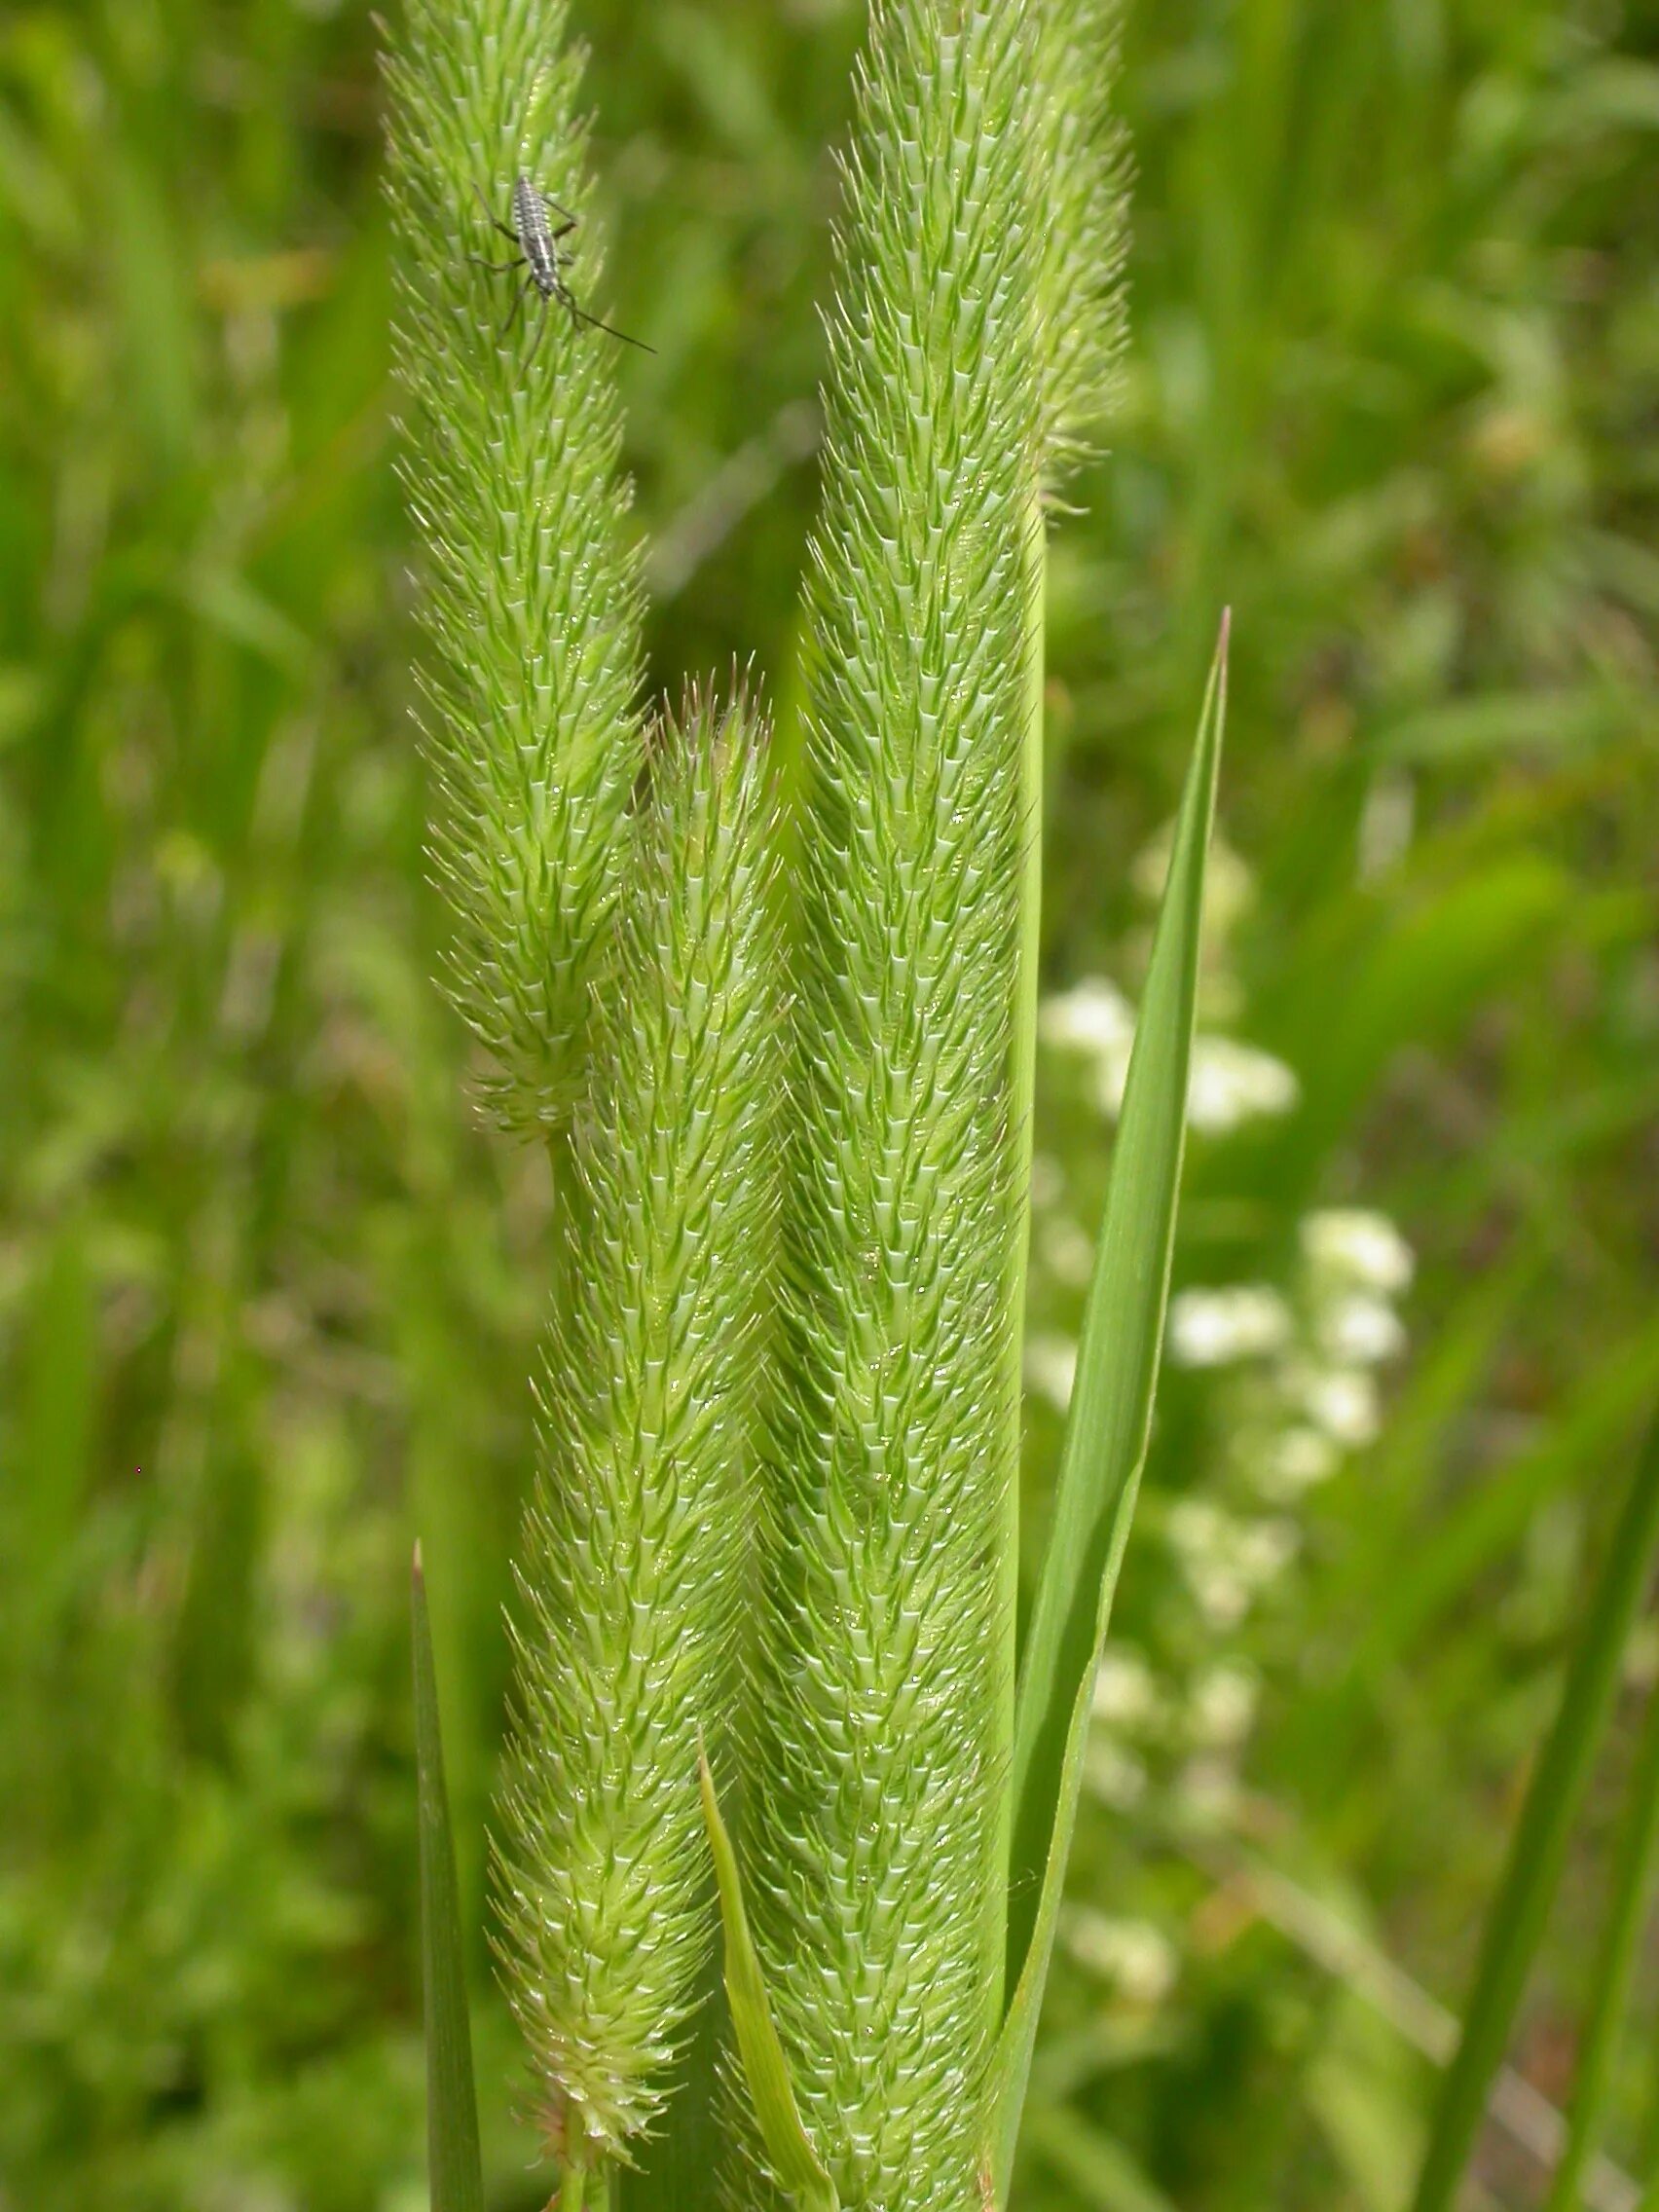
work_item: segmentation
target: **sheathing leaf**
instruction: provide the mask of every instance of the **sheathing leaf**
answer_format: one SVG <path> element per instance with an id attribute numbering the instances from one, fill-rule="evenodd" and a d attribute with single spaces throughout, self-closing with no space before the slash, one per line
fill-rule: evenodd
<path id="1" fill-rule="evenodd" d="M 621 2155 L 659 2113 L 695 2001 L 712 1933 L 708 1855 L 697 1786 L 700 1734 L 718 1769 L 729 1768 L 755 1522 L 756 1404 L 771 1284 L 777 1180 L 773 1124 L 783 1042 L 765 855 L 765 785 L 756 718 L 744 701 L 723 714 L 702 705 L 661 730 L 637 843 L 636 876 L 617 911 L 621 936 L 613 979 L 595 1014 L 595 1086 L 571 1137 L 583 1198 L 572 1292 L 554 1321 L 542 1382 L 539 1466 L 519 1559 L 512 1713 L 497 1851 L 498 1922 L 507 1993 L 529 2041 L 549 2120 L 578 2162 Z"/>
<path id="2" fill-rule="evenodd" d="M 839 238 L 839 302 L 830 319 L 825 511 L 809 575 L 809 687 L 780 1390 L 771 1474 L 757 1749 L 751 1763 L 745 1871 L 752 1920 L 801 2115 L 842 2202 L 871 2211 L 977 2202 L 978 2103 L 1001 2000 L 1001 1881 L 994 1722 L 1010 1663 L 995 1560 L 1001 1508 L 1013 1476 L 1002 1397 L 1014 1179 L 1009 1060 L 1020 848 L 1019 757 L 1025 724 L 1025 550 L 1037 431 L 1029 157 L 1032 21 L 1025 5 L 938 1 L 874 9 Z M 737 2194 L 762 2202 L 775 2183 L 758 2149 Z"/>
<path id="3" fill-rule="evenodd" d="M 422 541 L 423 722 L 438 788 L 432 857 L 453 913 L 448 988 L 487 1051 L 486 1098 L 506 1125 L 562 1127 L 582 1084 L 581 1043 L 593 953 L 605 943 L 627 847 L 618 830 L 642 758 L 640 595 L 636 559 L 623 532 L 629 494 L 617 471 L 621 428 L 610 344 L 533 293 L 501 337 L 522 272 L 491 273 L 470 259 L 505 264 L 515 249 L 490 223 L 507 220 L 513 181 L 521 172 L 580 217 L 589 196 L 565 0 L 405 0 L 402 33 L 387 66 L 390 102 L 388 183 L 396 243 L 394 358 L 403 403 L 402 478 Z M 583 301 L 594 298 L 599 262 L 586 221 L 571 236 L 571 286 Z"/>
<path id="4" fill-rule="evenodd" d="M 775 2174 L 788 2193 L 799 2200 L 805 2212 L 838 2212 L 834 2191 L 804 2130 L 773 2018 L 763 1972 L 749 1929 L 738 1862 L 721 1813 L 710 1767 L 704 1758 L 699 1775 L 705 1821 L 715 1865 L 724 1949 L 724 1977 L 738 2060 L 751 2107 Z"/>

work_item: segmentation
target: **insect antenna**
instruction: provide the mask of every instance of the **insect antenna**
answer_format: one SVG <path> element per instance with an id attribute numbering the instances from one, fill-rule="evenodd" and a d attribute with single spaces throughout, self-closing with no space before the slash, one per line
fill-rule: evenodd
<path id="1" fill-rule="evenodd" d="M 656 349 L 581 309 L 566 289 L 562 295 L 566 306 L 573 318 L 648 353 L 655 354 Z"/>

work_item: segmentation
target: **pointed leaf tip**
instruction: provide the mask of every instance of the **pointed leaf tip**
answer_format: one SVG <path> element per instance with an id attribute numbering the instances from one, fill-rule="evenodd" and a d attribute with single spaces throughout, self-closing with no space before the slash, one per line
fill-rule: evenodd
<path id="1" fill-rule="evenodd" d="M 1182 802 L 1123 1104 L 1102 1232 L 1081 1337 L 1076 1382 L 1056 1484 L 1052 1527 L 1020 1670 L 1013 1780 L 1014 1805 L 1009 1898 L 1011 2000 L 996 2059 L 989 2150 L 998 2202 L 1005 2201 L 1079 1796 L 1093 1673 L 1133 1515 L 1149 1436 L 1164 1322 L 1184 1142 L 1205 860 L 1213 813 L 1225 711 L 1230 614 L 1223 616 Z"/>

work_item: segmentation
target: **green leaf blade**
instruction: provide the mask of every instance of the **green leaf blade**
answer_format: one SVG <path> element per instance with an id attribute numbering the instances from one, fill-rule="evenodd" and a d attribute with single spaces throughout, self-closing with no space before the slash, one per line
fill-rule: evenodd
<path id="1" fill-rule="evenodd" d="M 1544 2212 L 1574 2212 L 1580 2201 L 1583 2181 L 1611 2101 L 1616 2045 L 1630 1995 L 1659 1860 L 1659 1694 L 1650 1693 L 1616 1852 L 1603 1939 L 1593 1980 L 1589 2014 L 1581 2039 L 1577 2075 L 1568 2120 L 1567 2142 L 1554 2179 Z"/>
<path id="2" fill-rule="evenodd" d="M 1076 1808 L 1093 1671 L 1135 1505 L 1161 1352 L 1185 1131 L 1185 1104 L 1195 1013 L 1201 895 L 1225 717 L 1228 625 L 1224 619 L 1183 800 L 1125 1093 L 1102 1235 L 1080 1345 L 1077 1381 L 1057 1480 L 1053 1524 L 1020 1677 L 1014 1772 L 1014 1834 L 1010 1885 L 1010 1967 L 1014 1992 L 1003 2032 L 993 2083 L 991 2165 L 999 2202 L 1006 2194 Z"/>
<path id="3" fill-rule="evenodd" d="M 837 2195 L 831 2180 L 818 2157 L 802 2123 L 766 1992 L 762 1970 L 749 1928 L 735 1854 L 721 1815 L 706 1754 L 700 1758 L 699 1778 L 704 1817 L 715 1866 L 725 1943 L 725 1982 L 740 2057 L 766 2153 L 784 2189 L 811 2212 L 837 2212 Z"/>
<path id="4" fill-rule="evenodd" d="M 1477 2137 L 1493 2079 L 1501 2061 L 1515 2014 L 1562 1871 L 1571 1830 L 1616 1695 L 1624 1647 L 1659 1550 L 1659 1420 L 1649 1433 L 1573 1649 L 1559 1709 L 1524 1802 L 1502 1882 L 1486 1922 L 1474 1987 L 1458 2047 L 1442 2086 L 1414 2201 L 1414 2212 L 1449 2212 Z"/>
<path id="5" fill-rule="evenodd" d="M 432 2212 L 483 2212 L 482 2175 L 470 2032 L 455 1858 L 444 1774 L 435 1671 L 420 1545 L 415 1546 L 411 1594 L 415 1722 L 418 1770 L 423 1975 L 427 2070 L 429 2184 Z"/>

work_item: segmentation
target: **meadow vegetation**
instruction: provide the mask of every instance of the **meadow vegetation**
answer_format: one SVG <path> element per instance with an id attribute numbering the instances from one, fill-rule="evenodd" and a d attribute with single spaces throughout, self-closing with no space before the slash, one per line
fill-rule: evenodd
<path id="1" fill-rule="evenodd" d="M 1655 474 L 1659 368 L 1659 18 L 1640 2 L 1187 0 L 1127 18 L 1120 100 L 1135 150 L 1129 331 L 1108 453 L 1072 477 L 1049 562 L 1045 884 L 1022 1569 L 1033 1591 L 1150 921 L 1221 603 L 1235 606 L 1227 772 L 1205 919 L 1193 1118 L 1161 1415 L 1089 1744 L 1081 1825 L 1014 2201 L 1192 2212 L 1407 2203 L 1493 1895 L 1540 1915 L 1502 1874 L 1528 1779 L 1601 1585 L 1656 1386 Z M 416 742 L 414 550 L 391 476 L 390 269 L 376 31 L 366 8 L 117 0 L 83 11 L 22 4 L 0 30 L 0 2205 L 404 2208 L 425 2203 L 407 1557 L 424 1534 L 476 2026 L 488 2203 L 504 2212 L 545 2200 L 512 2024 L 486 1950 L 484 1831 L 507 1710 L 507 1574 L 537 1450 L 530 1390 L 566 1228 L 550 1151 L 475 1114 L 502 1045 L 432 990 L 453 925 L 424 850 L 446 794 Z M 659 692 L 755 654 L 786 795 L 805 777 L 798 589 L 820 496 L 822 328 L 862 10 L 830 0 L 580 1 L 607 309 L 656 350 L 569 354 L 617 384 L 647 593 L 623 649 Z M 1571 1670 L 1612 1715 L 1592 1772 L 1556 1761 L 1565 1874 L 1482 2138 L 1471 2201 L 1540 2203 L 1574 2089 L 1601 2073 L 1584 2200 L 1625 2212 L 1659 2163 L 1650 1972 L 1638 1947 L 1630 2019 L 1607 2007 L 1610 1904 L 1640 1933 L 1656 1642 L 1643 1625 Z M 431 256 L 470 299 L 474 211 L 423 210 Z"/>

